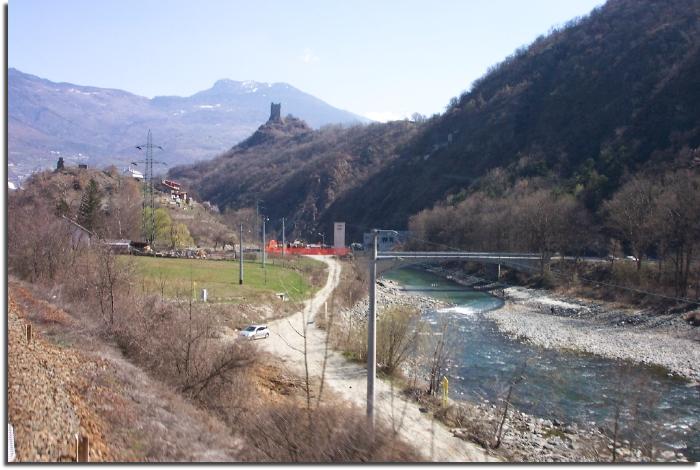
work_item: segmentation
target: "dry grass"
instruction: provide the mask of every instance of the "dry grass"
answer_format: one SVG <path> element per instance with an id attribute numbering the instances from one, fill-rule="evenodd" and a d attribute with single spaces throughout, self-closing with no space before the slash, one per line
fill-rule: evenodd
<path id="1" fill-rule="evenodd" d="M 253 344 L 217 338 L 214 333 L 219 326 L 211 312 L 187 301 L 166 301 L 156 296 L 142 296 L 134 293 L 128 279 L 115 285 L 113 295 L 115 314 L 113 320 L 101 313 L 100 299 L 85 294 L 90 288 L 90 279 L 97 279 L 102 265 L 94 263 L 95 258 L 85 258 L 67 282 L 44 291 L 51 301 L 60 302 L 61 308 L 37 297 L 32 285 L 17 286 L 26 304 L 42 306 L 43 313 L 34 314 L 55 342 L 108 358 L 103 368 L 93 370 L 80 390 L 89 406 L 102 420 L 114 461 L 230 461 L 235 460 L 279 462 L 417 461 L 418 455 L 388 432 L 379 432 L 374 440 L 367 433 L 364 412 L 336 401 L 324 401 L 320 406 L 308 408 L 303 381 L 283 371 L 258 354 Z M 113 349 L 109 343 L 117 344 L 119 351 Z"/>

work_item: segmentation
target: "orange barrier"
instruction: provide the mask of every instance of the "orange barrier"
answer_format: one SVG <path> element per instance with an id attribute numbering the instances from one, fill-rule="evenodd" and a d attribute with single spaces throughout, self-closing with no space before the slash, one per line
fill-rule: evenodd
<path id="1" fill-rule="evenodd" d="M 350 252 L 350 248 L 332 248 L 310 247 L 289 247 L 284 250 L 285 254 L 304 255 L 333 255 L 342 256 L 346 255 Z M 274 247 L 268 245 L 266 249 L 266 253 L 282 254 L 282 249 L 279 245 Z"/>

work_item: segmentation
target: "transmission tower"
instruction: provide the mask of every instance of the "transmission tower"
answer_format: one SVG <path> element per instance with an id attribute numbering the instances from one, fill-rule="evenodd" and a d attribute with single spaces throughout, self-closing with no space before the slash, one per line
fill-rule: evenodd
<path id="1" fill-rule="evenodd" d="M 135 146 L 140 150 L 145 150 L 146 156 L 144 161 L 132 162 L 134 165 L 141 163 L 145 165 L 143 191 L 142 231 L 145 239 L 149 245 L 153 245 L 156 237 L 155 214 L 154 188 L 153 179 L 153 164 L 166 164 L 165 162 L 153 160 L 153 148 L 164 150 L 160 145 L 153 145 L 151 130 L 148 131 L 146 144 Z"/>

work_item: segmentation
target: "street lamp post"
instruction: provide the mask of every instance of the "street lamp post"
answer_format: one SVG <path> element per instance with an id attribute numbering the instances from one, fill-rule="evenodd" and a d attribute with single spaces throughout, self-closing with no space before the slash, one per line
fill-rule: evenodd
<path id="1" fill-rule="evenodd" d="M 325 234 L 320 232 L 319 232 L 316 234 L 322 237 L 322 248 L 325 247 Z"/>
<path id="2" fill-rule="evenodd" d="M 367 416 L 371 430 L 374 430 L 374 408 L 375 388 L 376 366 L 376 333 L 375 329 L 376 323 L 376 284 L 377 264 L 376 266 L 377 254 L 378 230 L 372 230 L 372 254 L 369 262 L 370 278 L 368 325 L 368 347 L 367 370 Z"/>
<path id="3" fill-rule="evenodd" d="M 243 285 L 243 224 L 240 224 L 239 247 L 239 285 Z"/>
<path id="4" fill-rule="evenodd" d="M 370 277 L 369 300 L 368 325 L 368 347 L 367 370 L 367 416 L 370 428 L 374 430 L 374 412 L 375 390 L 376 366 L 376 292 L 377 270 L 378 248 L 378 239 L 380 232 L 388 232 L 398 236 L 398 232 L 391 230 L 372 229 L 372 253 L 369 262 Z"/>
<path id="5" fill-rule="evenodd" d="M 266 222 L 270 219 L 265 216 L 263 216 L 262 235 L 262 267 L 265 268 L 266 266 Z"/>
<path id="6" fill-rule="evenodd" d="M 282 255 L 284 259 L 286 246 L 285 233 L 285 219 L 283 216 L 282 221 Z"/>

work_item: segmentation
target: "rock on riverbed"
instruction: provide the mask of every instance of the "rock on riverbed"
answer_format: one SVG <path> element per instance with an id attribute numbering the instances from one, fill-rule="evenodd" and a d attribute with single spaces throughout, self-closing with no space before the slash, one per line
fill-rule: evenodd
<path id="1" fill-rule="evenodd" d="M 399 285 L 395 282 L 390 280 L 382 280 L 377 283 L 377 316 L 381 316 L 383 310 L 396 306 L 413 307 L 418 308 L 422 311 L 443 308 L 450 306 L 452 304 L 426 296 L 413 294 L 403 291 Z M 340 313 L 347 319 L 352 318 L 352 321 L 366 321 L 369 308 L 369 302 L 368 298 L 364 298 L 352 307 Z"/>
<path id="2" fill-rule="evenodd" d="M 694 381 L 700 381 L 700 348 L 697 343 L 689 339 L 675 337 L 666 333 L 645 329 L 612 328 L 590 319 L 543 314 L 527 302 L 507 300 L 501 309 L 485 313 L 486 317 L 495 321 L 500 330 L 513 337 L 523 338 L 536 345 L 547 348 L 563 348 L 577 350 L 613 359 L 620 359 L 663 367 L 674 373 Z"/>

